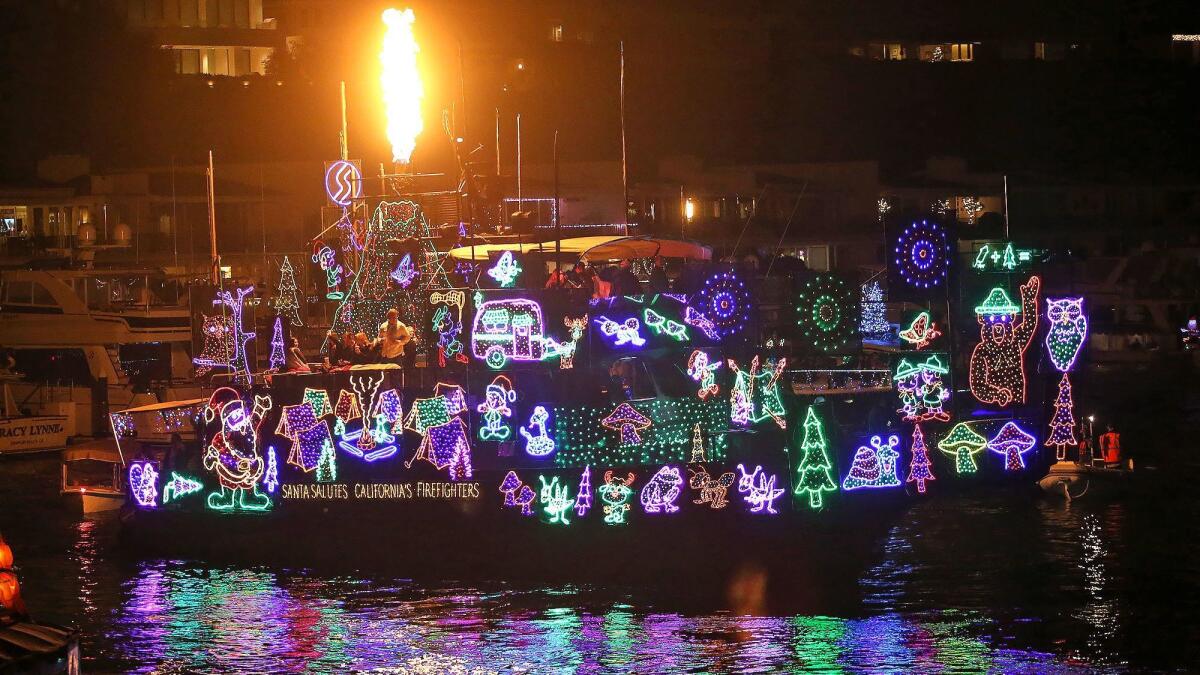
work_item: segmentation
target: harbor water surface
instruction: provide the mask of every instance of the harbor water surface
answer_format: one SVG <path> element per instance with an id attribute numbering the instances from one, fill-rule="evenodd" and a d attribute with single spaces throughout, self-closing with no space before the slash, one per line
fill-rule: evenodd
<path id="1" fill-rule="evenodd" d="M 84 518 L 62 507 L 57 498 L 53 459 L 18 459 L 0 465 L 0 529 L 13 546 L 29 608 L 39 620 L 77 625 L 83 632 L 84 667 L 90 672 L 256 672 L 396 669 L 400 672 L 644 672 L 701 671 L 1045 672 L 1193 669 L 1200 666 L 1200 556 L 1194 523 L 1200 509 L 1182 472 L 1144 471 L 1130 494 L 1121 499 L 1050 500 L 1015 486 L 962 494 L 930 493 L 927 499 L 903 506 L 867 560 L 844 562 L 858 593 L 824 593 L 822 579 L 800 580 L 813 591 L 781 604 L 770 599 L 770 580 L 738 580 L 726 588 L 689 588 L 687 570 L 661 584 L 611 587 L 509 585 L 503 581 L 420 583 L 380 573 L 340 574 L 301 569 L 212 566 L 192 561 L 132 559 L 118 548 L 116 517 Z"/>

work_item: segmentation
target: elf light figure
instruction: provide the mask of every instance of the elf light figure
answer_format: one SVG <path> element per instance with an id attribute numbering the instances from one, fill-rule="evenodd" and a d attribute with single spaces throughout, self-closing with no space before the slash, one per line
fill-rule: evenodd
<path id="1" fill-rule="evenodd" d="M 501 287 L 508 288 L 513 286 L 522 269 L 515 260 L 512 251 L 505 251 L 500 257 L 495 265 L 487 271 L 488 276 L 492 277 Z"/>
<path id="2" fill-rule="evenodd" d="M 1003 408 L 1015 403 L 1022 404 L 1026 399 L 1026 376 L 1024 368 L 1024 355 L 1036 331 L 1038 323 L 1038 297 L 1041 279 L 1033 275 L 1021 288 L 1021 306 L 1014 305 L 1002 288 L 994 288 L 985 301 L 975 309 L 980 329 L 981 342 L 975 346 L 970 359 L 969 382 L 972 394 L 982 403 L 994 405 Z"/>
<path id="3" fill-rule="evenodd" d="M 544 457 L 555 451 L 555 444 L 553 438 L 549 436 L 546 430 L 546 425 L 549 420 L 549 414 L 545 407 L 539 405 L 534 408 L 527 428 L 534 430 L 537 434 L 531 434 L 529 430 L 523 427 L 519 429 L 520 433 L 526 440 L 525 452 L 534 457 Z"/>
<path id="4" fill-rule="evenodd" d="M 504 420 L 511 417 L 512 411 L 507 405 L 516 400 L 516 393 L 513 389 L 511 382 L 506 376 L 499 375 L 485 389 L 485 400 L 476 406 L 476 411 L 482 414 L 485 424 L 477 431 L 481 441 L 505 441 L 511 436 L 511 429 Z"/>
<path id="5" fill-rule="evenodd" d="M 326 274 L 327 289 L 326 298 L 332 300 L 341 300 L 345 294 L 340 288 L 343 280 L 344 268 L 336 261 L 336 254 L 334 250 L 318 241 L 314 245 L 314 251 L 312 259 Z"/>
<path id="6" fill-rule="evenodd" d="M 697 394 L 700 400 L 705 400 L 710 396 L 716 396 L 719 392 L 719 387 L 715 382 L 715 371 L 721 366 L 721 362 L 710 363 L 708 355 L 703 350 L 694 350 L 688 360 L 687 373 L 693 380 L 699 383 L 700 387 Z"/>

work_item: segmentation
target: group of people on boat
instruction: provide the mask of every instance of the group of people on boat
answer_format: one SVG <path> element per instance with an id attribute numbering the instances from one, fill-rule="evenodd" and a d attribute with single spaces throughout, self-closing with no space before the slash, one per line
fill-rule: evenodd
<path id="1" fill-rule="evenodd" d="M 399 320 L 399 311 L 393 308 L 388 310 L 386 320 L 380 324 L 376 337 L 370 339 L 365 332 L 346 332 L 340 334 L 332 330 L 328 332 L 321 350 L 324 356 L 321 369 L 328 370 L 355 365 L 378 364 L 393 364 L 405 368 L 412 368 L 415 363 L 415 349 L 405 349 L 408 344 L 415 341 L 417 337 L 413 329 Z M 312 368 L 305 361 L 297 339 L 293 338 L 293 343 L 287 358 L 287 372 L 311 372 Z"/>

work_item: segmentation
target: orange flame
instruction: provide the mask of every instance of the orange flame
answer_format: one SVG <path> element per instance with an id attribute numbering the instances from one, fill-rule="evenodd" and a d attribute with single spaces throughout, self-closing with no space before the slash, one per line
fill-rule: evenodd
<path id="1" fill-rule="evenodd" d="M 392 147 L 393 161 L 397 163 L 408 163 L 414 150 L 416 137 L 421 133 L 423 126 L 420 107 L 424 92 L 417 66 L 417 55 L 419 48 L 413 33 L 414 14 L 411 9 L 400 10 L 386 9 L 381 16 L 386 28 L 380 58 L 383 66 L 381 80 L 387 120 L 387 137 Z"/>

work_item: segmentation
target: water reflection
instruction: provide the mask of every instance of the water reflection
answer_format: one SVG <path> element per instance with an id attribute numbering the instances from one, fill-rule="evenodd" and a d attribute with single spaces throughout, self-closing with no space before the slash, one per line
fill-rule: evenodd
<path id="1" fill-rule="evenodd" d="M 556 591 L 481 590 L 461 589 L 448 596 L 390 582 L 336 578 L 319 583 L 303 574 L 241 569 L 203 570 L 174 562 L 143 563 L 123 592 L 124 600 L 109 629 L 119 661 L 103 665 L 135 671 L 244 670 L 284 671 L 407 668 L 417 672 L 472 672 L 476 670 L 542 671 L 548 667 L 580 672 L 672 671 L 706 669 L 762 672 L 793 667 L 821 673 L 857 670 L 928 672 L 1064 666 L 1048 654 L 998 649 L 984 638 L 989 622 L 977 615 L 955 613 L 914 619 L 892 613 L 860 619 L 813 616 L 782 618 L 717 614 L 693 617 L 672 613 L 643 612 L 626 603 L 612 603 L 598 608 L 564 606 Z"/>
<path id="2" fill-rule="evenodd" d="M 486 671 L 607 673 L 680 671 L 1059 672 L 1072 669 L 1173 668 L 1200 662 L 1200 645 L 1193 638 L 1200 564 L 1200 540 L 1174 530 L 1199 515 L 1189 492 L 1159 487 L 1140 500 L 1070 504 L 981 491 L 921 501 L 896 514 L 870 559 L 847 562 L 863 574 L 833 607 L 804 598 L 804 606 L 774 606 L 771 586 L 752 568 L 711 594 L 735 611 L 679 611 L 681 603 L 663 602 L 645 590 L 564 586 L 519 589 L 503 584 L 419 586 L 402 579 L 367 575 L 335 576 L 300 570 L 217 567 L 170 561 L 130 561 L 114 550 L 116 521 L 91 520 L 55 507 L 53 500 L 7 499 L 25 479 L 0 471 L 0 525 L 17 549 L 27 601 L 39 619 L 76 624 L 83 630 L 85 669 L 94 672 L 319 672 L 382 669 L 429 673 Z M 795 573 L 814 588 L 825 582 L 817 568 L 798 566 Z"/>

